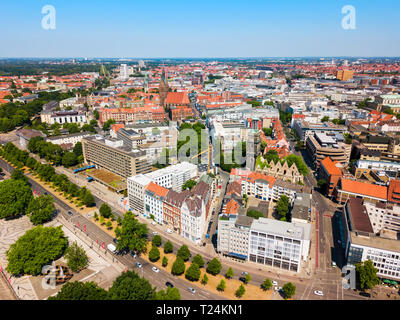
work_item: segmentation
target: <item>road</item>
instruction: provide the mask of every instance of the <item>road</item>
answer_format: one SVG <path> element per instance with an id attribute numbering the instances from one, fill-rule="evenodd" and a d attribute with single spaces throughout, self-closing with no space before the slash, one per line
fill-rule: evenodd
<path id="1" fill-rule="evenodd" d="M 111 255 L 130 270 L 134 270 L 149 280 L 151 284 L 159 289 L 166 289 L 165 281 L 169 281 L 180 290 L 182 300 L 224 300 L 224 297 L 209 292 L 184 280 L 174 276 L 163 270 L 156 273 L 152 270 L 153 264 L 140 257 L 134 258 L 129 255 L 114 255 L 104 249 L 105 254 Z M 55 195 L 45 189 L 39 184 L 27 176 L 29 184 L 33 190 L 37 190 L 42 195 L 45 191 L 54 198 L 56 207 L 58 210 L 58 215 L 62 216 L 68 221 L 75 226 L 78 236 L 86 241 L 92 241 L 92 245 L 96 246 L 98 241 L 100 248 L 104 242 L 106 247 L 109 243 L 113 243 L 113 238 L 88 219 L 75 211 Z M 0 166 L 5 170 L 11 173 L 15 169 L 0 157 Z M 196 288 L 196 292 L 194 295 L 186 289 L 190 286 Z M 136 266 L 136 262 L 140 262 L 143 266 L 141 269 Z M 74 212 L 71 217 L 67 212 L 69 211 Z M 86 226 L 86 232 L 83 231 L 84 226 Z"/>

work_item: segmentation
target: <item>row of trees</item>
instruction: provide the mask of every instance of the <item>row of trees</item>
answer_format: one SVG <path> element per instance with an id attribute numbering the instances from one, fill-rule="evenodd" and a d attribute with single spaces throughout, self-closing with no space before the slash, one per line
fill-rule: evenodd
<path id="1" fill-rule="evenodd" d="M 25 166 L 29 168 L 32 172 L 36 173 L 41 180 L 52 183 L 56 190 L 64 193 L 65 196 L 71 200 L 76 197 L 79 201 L 79 205 L 84 205 L 90 207 L 95 205 L 95 199 L 89 190 L 85 187 L 80 188 L 76 185 L 70 182 L 68 178 L 65 174 L 56 174 L 54 167 L 48 164 L 43 164 L 31 157 L 29 157 L 29 153 L 21 150 L 11 143 L 7 143 L 0 151 L 0 155 L 13 164 L 16 168 L 21 169 Z"/>
<path id="2" fill-rule="evenodd" d="M 62 165 L 65 167 L 71 167 L 83 162 L 83 157 L 82 146 L 81 142 L 76 143 L 72 152 L 65 151 L 58 145 L 54 144 L 50 142 L 46 142 L 42 137 L 35 137 L 30 139 L 28 146 L 29 151 L 36 154 L 48 161 L 57 166 Z"/>
<path id="3" fill-rule="evenodd" d="M 181 300 L 180 291 L 176 288 L 169 288 L 165 291 L 161 290 L 157 292 L 155 287 L 153 287 L 147 279 L 141 277 L 133 271 L 126 271 L 117 277 L 108 291 L 100 287 L 94 282 L 87 282 L 83 283 L 78 281 L 72 282 L 65 284 L 56 296 L 47 298 L 50 300 Z"/>

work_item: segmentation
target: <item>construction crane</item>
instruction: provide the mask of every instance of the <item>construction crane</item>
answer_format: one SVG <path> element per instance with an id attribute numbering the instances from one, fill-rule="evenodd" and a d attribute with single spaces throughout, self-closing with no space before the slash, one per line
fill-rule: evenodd
<path id="1" fill-rule="evenodd" d="M 207 152 L 208 152 L 208 162 L 207 173 L 210 173 L 211 164 L 212 148 L 212 144 L 209 144 L 208 148 L 205 150 L 204 150 L 198 154 L 192 157 L 191 159 L 194 159 L 198 157 Z"/>

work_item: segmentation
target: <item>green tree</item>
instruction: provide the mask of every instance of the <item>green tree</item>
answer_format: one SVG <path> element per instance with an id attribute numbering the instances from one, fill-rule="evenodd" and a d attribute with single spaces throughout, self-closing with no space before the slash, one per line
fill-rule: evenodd
<path id="1" fill-rule="evenodd" d="M 20 180 L 26 183 L 27 183 L 28 179 L 27 178 L 22 172 L 21 170 L 17 169 L 16 169 L 12 172 L 11 177 L 11 179 L 16 180 Z"/>
<path id="2" fill-rule="evenodd" d="M 270 290 L 271 289 L 273 285 L 271 280 L 267 278 L 263 283 L 261 286 L 264 291 Z"/>
<path id="3" fill-rule="evenodd" d="M 276 210 L 279 216 L 282 221 L 287 221 L 289 220 L 288 217 L 290 209 L 290 200 L 287 196 L 283 195 L 279 198 L 279 199 L 276 205 Z"/>
<path id="4" fill-rule="evenodd" d="M 30 217 L 30 221 L 35 225 L 39 225 L 51 220 L 52 217 L 55 210 L 54 201 L 53 197 L 49 195 L 42 195 L 32 199 L 29 204 L 27 211 L 27 213 Z"/>
<path id="5" fill-rule="evenodd" d="M 115 231 L 116 236 L 118 240 L 117 249 L 121 251 L 127 249 L 125 250 L 140 252 L 146 252 L 147 240 L 148 229 L 146 225 L 140 223 L 134 216 L 132 212 L 126 212 L 123 219 L 121 228 L 117 228 Z"/>
<path id="6" fill-rule="evenodd" d="M 171 272 L 174 275 L 180 275 L 184 273 L 186 268 L 184 261 L 181 257 L 178 256 L 173 264 Z"/>
<path id="7" fill-rule="evenodd" d="M 264 217 L 264 215 L 260 212 L 256 210 L 248 210 L 246 214 L 246 215 L 255 219 L 258 219 Z"/>
<path id="8" fill-rule="evenodd" d="M 181 257 L 184 261 L 188 261 L 190 257 L 191 254 L 187 246 L 188 245 L 182 245 L 178 251 L 177 253 L 177 257 Z"/>
<path id="9" fill-rule="evenodd" d="M 155 288 L 152 287 L 148 280 L 144 278 L 139 277 L 139 275 L 133 271 L 126 271 L 121 274 L 114 282 L 109 291 L 110 299 L 115 300 L 155 300 Z"/>
<path id="10" fill-rule="evenodd" d="M 62 160 L 62 164 L 63 166 L 68 168 L 72 166 L 74 166 L 78 163 L 77 156 L 75 153 L 71 152 L 67 152 L 63 155 Z"/>
<path id="11" fill-rule="evenodd" d="M 112 227 L 112 222 L 111 221 L 107 221 L 106 226 L 108 230 L 109 228 L 109 231 Z"/>
<path id="12" fill-rule="evenodd" d="M 95 212 L 94 214 L 94 218 L 97 222 L 99 219 L 99 217 L 97 212 Z"/>
<path id="13" fill-rule="evenodd" d="M 190 190 L 194 189 L 193 188 L 196 184 L 197 183 L 193 180 L 190 180 L 186 181 L 182 187 L 182 190 L 186 190 L 186 189 Z"/>
<path id="14" fill-rule="evenodd" d="M 7 271 L 14 275 L 20 275 L 25 274 L 36 275 L 40 273 L 42 269 L 42 267 L 61 257 L 64 253 L 68 245 L 68 242 L 60 226 L 55 228 L 53 227 L 48 227 L 38 226 L 29 230 L 14 243 L 10 247 L 6 253 L 8 262 Z"/>
<path id="15" fill-rule="evenodd" d="M 362 263 L 359 263 L 355 265 L 356 269 L 357 279 L 361 289 L 363 290 L 370 289 L 379 284 L 379 279 L 377 275 L 378 270 L 374 267 L 373 263 L 371 260 L 367 260 Z"/>
<path id="16" fill-rule="evenodd" d="M 95 201 L 94 197 L 90 192 L 90 191 L 88 192 L 84 195 L 83 202 L 85 206 L 89 207 L 93 207 L 95 205 Z"/>
<path id="17" fill-rule="evenodd" d="M 206 273 L 203 275 L 203 277 L 201 281 L 202 284 L 205 285 L 208 283 L 208 277 Z"/>
<path id="18" fill-rule="evenodd" d="M 233 278 L 234 274 L 234 272 L 232 268 L 230 267 L 227 271 L 225 276 L 227 276 L 225 277 L 229 279 Z"/>
<path id="19" fill-rule="evenodd" d="M 285 297 L 285 299 L 289 299 L 294 296 L 296 291 L 296 287 L 293 283 L 289 282 L 282 287 Z"/>
<path id="20" fill-rule="evenodd" d="M 207 269 L 206 268 L 207 273 L 209 273 L 213 275 L 216 275 L 221 271 L 222 267 L 221 263 L 220 262 L 217 258 L 213 258 L 208 264 Z"/>
<path id="21" fill-rule="evenodd" d="M 181 296 L 178 288 L 172 288 L 168 287 L 166 290 L 166 292 L 163 290 L 157 291 L 155 299 L 158 300 L 181 300 Z"/>
<path id="22" fill-rule="evenodd" d="M 226 287 L 226 283 L 224 279 L 221 279 L 221 280 L 218 285 L 217 288 L 218 291 L 225 291 Z"/>
<path id="23" fill-rule="evenodd" d="M 205 264 L 203 257 L 199 254 L 198 254 L 193 257 L 192 262 L 197 264 L 201 269 Z"/>
<path id="24" fill-rule="evenodd" d="M 201 273 L 200 268 L 198 264 L 193 262 L 189 268 L 186 271 L 185 277 L 190 281 L 198 281 L 200 278 Z"/>
<path id="25" fill-rule="evenodd" d="M 78 272 L 83 269 L 88 265 L 89 260 L 87 255 L 84 249 L 75 242 L 73 242 L 67 249 L 65 255 L 66 260 L 68 265 L 71 269 L 74 272 Z"/>
<path id="26" fill-rule="evenodd" d="M 149 259 L 150 261 L 155 262 L 159 260 L 160 258 L 160 253 L 159 249 L 155 246 L 154 247 L 154 244 L 149 252 Z"/>
<path id="27" fill-rule="evenodd" d="M 111 125 L 116 123 L 114 119 L 110 119 L 106 121 L 103 126 L 103 131 L 108 131 L 110 129 Z"/>
<path id="28" fill-rule="evenodd" d="M 329 116 L 324 116 L 321 120 L 321 122 L 325 122 L 329 121 Z"/>
<path id="29" fill-rule="evenodd" d="M 77 142 L 74 147 L 73 150 L 73 152 L 77 157 L 83 155 L 82 143 L 81 142 Z"/>
<path id="30" fill-rule="evenodd" d="M 317 184 L 320 189 L 321 190 L 325 190 L 327 185 L 327 181 L 324 179 L 319 179 L 317 183 Z"/>
<path id="31" fill-rule="evenodd" d="M 28 185 L 24 181 L 20 180 L 7 180 L 0 182 L 0 218 L 16 217 L 20 215 L 24 215 L 32 198 L 33 198 L 32 191 Z"/>
<path id="32" fill-rule="evenodd" d="M 172 253 L 173 251 L 173 244 L 168 240 L 164 245 L 164 253 Z"/>
<path id="33" fill-rule="evenodd" d="M 168 259 L 165 255 L 162 260 L 162 266 L 165 267 L 168 265 Z"/>
<path id="34" fill-rule="evenodd" d="M 243 297 L 243 295 L 244 295 L 246 291 L 245 287 L 241 284 L 235 293 L 235 295 L 239 298 Z"/>
<path id="35" fill-rule="evenodd" d="M 155 235 L 152 240 L 152 245 L 157 247 L 161 246 L 162 240 L 161 236 L 159 235 Z"/>
<path id="36" fill-rule="evenodd" d="M 108 300 L 109 296 L 107 291 L 100 287 L 99 287 L 97 283 L 93 282 L 85 282 L 75 281 L 73 282 L 68 282 L 63 285 L 61 289 L 56 296 L 50 297 L 49 296 L 48 300 Z"/>
<path id="37" fill-rule="evenodd" d="M 101 205 L 99 210 L 102 217 L 103 216 L 105 218 L 110 218 L 111 214 L 112 214 L 112 210 L 111 209 L 107 204 L 103 202 L 102 205 Z"/>
<path id="38" fill-rule="evenodd" d="M 244 280 L 245 284 L 248 284 L 251 280 L 251 276 L 252 275 L 248 274 L 246 275 Z"/>

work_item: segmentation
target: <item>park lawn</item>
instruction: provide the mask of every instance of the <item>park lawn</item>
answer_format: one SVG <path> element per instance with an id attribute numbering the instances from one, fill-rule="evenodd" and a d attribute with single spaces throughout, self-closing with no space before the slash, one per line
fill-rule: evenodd
<path id="1" fill-rule="evenodd" d="M 220 295 L 226 298 L 234 300 L 239 300 L 235 295 L 236 291 L 242 283 L 246 290 L 245 294 L 240 300 L 269 300 L 272 294 L 272 290 L 264 291 L 259 287 L 249 284 L 244 284 L 240 281 L 235 279 L 227 279 L 221 274 L 214 276 L 207 273 L 208 281 L 207 285 L 202 285 L 201 280 L 206 272 L 205 266 L 199 270 L 201 271 L 200 281 L 192 282 L 186 279 L 184 274 L 176 276 L 186 281 L 189 287 L 199 287 L 215 294 Z M 176 258 L 175 254 L 169 253 L 170 254 L 165 254 L 162 246 L 159 247 L 160 253 L 160 259 L 155 262 L 151 262 L 159 268 L 171 273 L 172 266 Z M 216 289 L 219 283 L 223 278 L 226 283 L 226 288 L 224 292 L 221 292 Z M 149 262 L 148 253 L 153 245 L 149 241 L 147 248 L 147 253 L 140 256 Z M 168 265 L 164 268 L 162 265 L 162 260 L 165 255 L 168 260 Z M 190 267 L 191 263 L 189 262 L 185 262 L 186 270 Z"/>

